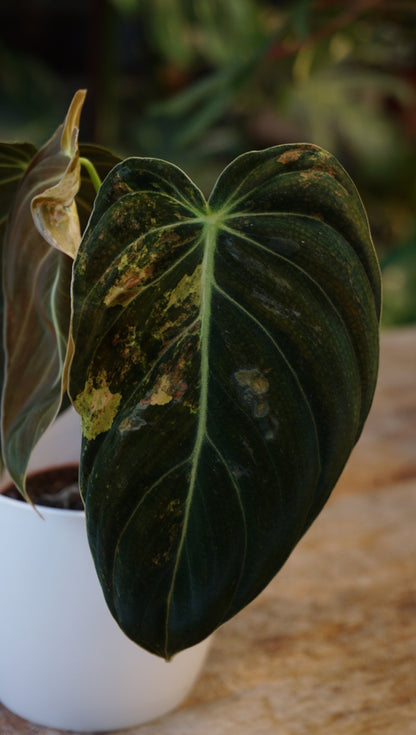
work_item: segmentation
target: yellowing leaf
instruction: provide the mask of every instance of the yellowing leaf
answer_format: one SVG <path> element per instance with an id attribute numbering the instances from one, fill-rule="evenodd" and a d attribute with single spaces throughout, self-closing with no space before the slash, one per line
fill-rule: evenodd
<path id="1" fill-rule="evenodd" d="M 85 90 L 79 90 L 74 97 L 63 125 L 55 133 L 43 150 L 44 154 L 38 163 L 39 183 L 47 187 L 42 189 L 33 197 L 31 205 L 33 219 L 39 232 L 49 244 L 74 258 L 81 238 L 79 219 L 76 205 L 74 201 L 80 187 L 80 168 L 78 142 L 78 132 L 80 115 L 86 94 Z"/>

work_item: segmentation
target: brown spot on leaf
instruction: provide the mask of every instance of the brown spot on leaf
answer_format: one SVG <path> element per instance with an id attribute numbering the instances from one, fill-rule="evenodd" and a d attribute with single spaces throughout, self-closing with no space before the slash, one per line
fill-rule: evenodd
<path id="1" fill-rule="evenodd" d="M 266 417 L 269 413 L 269 405 L 267 395 L 269 388 L 269 382 L 264 374 L 256 368 L 252 369 L 243 369 L 235 372 L 234 377 L 238 385 L 242 391 L 242 400 L 251 410 L 252 416 L 258 419 Z"/>
<path id="2" fill-rule="evenodd" d="M 284 165 L 298 161 L 301 157 L 303 152 L 301 148 L 293 148 L 288 150 L 281 154 L 278 158 L 278 162 Z"/>

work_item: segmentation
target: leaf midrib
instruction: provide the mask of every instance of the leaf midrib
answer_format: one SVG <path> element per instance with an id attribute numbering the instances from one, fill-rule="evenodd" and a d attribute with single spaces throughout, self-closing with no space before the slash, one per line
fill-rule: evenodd
<path id="1" fill-rule="evenodd" d="M 175 565 L 172 576 L 172 580 L 167 600 L 165 627 L 165 655 L 169 648 L 168 643 L 170 611 L 175 583 L 186 535 L 191 506 L 196 483 L 198 466 L 203 444 L 206 437 L 208 394 L 209 360 L 209 340 L 211 316 L 212 288 L 214 280 L 214 259 L 218 229 L 220 225 L 220 217 L 206 217 L 204 224 L 204 230 L 205 250 L 202 264 L 200 321 L 201 325 L 200 330 L 201 356 L 200 381 L 201 381 L 197 429 L 194 447 L 192 455 L 192 466 L 181 537 L 177 552 Z"/>

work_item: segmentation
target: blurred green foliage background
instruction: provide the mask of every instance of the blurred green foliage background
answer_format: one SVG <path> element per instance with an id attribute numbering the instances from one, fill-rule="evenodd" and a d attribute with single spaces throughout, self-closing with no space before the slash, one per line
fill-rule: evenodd
<path id="1" fill-rule="evenodd" d="M 373 236 L 382 266 L 384 290 L 383 326 L 416 322 L 416 0 L 352 0 L 348 3 L 329 0 L 126 0 L 1 0 L 0 79 L 0 139 L 43 143 L 63 117 L 74 90 L 85 86 L 89 91 L 82 123 L 81 140 L 100 143 L 123 155 L 146 155 L 167 158 L 184 168 L 207 193 L 223 166 L 242 151 L 288 142 L 311 141 L 335 153 L 355 180 L 368 212 Z"/>

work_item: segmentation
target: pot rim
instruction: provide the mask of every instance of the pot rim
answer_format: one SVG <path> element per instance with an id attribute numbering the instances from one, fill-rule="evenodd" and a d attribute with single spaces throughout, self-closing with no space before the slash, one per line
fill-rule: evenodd
<path id="1" fill-rule="evenodd" d="M 85 516 L 85 509 L 63 508 L 40 504 L 42 503 L 29 501 L 22 495 L 18 498 L 10 497 L 4 493 L 14 482 L 12 478 L 6 470 L 0 478 L 0 502 L 10 506 L 12 508 L 21 507 L 24 512 L 30 511 L 32 514 L 34 512 L 39 516 L 43 518 L 50 516 L 58 517 L 63 515 L 68 518 L 68 512 L 73 516 Z M 34 468 L 29 468 L 28 477 L 53 471 L 58 471 L 61 469 L 69 467 L 79 467 L 79 462 L 73 462 L 51 462 L 50 464 L 41 466 Z"/>
<path id="2" fill-rule="evenodd" d="M 25 512 L 36 513 L 43 518 L 50 516 L 55 518 L 65 516 L 66 518 L 70 517 L 85 517 L 85 509 L 80 510 L 68 508 L 58 508 L 51 506 L 42 505 L 38 503 L 31 503 L 27 501 L 23 497 L 18 499 L 8 497 L 4 492 L 7 487 L 0 487 L 0 502 L 15 509 L 19 507 Z"/>

